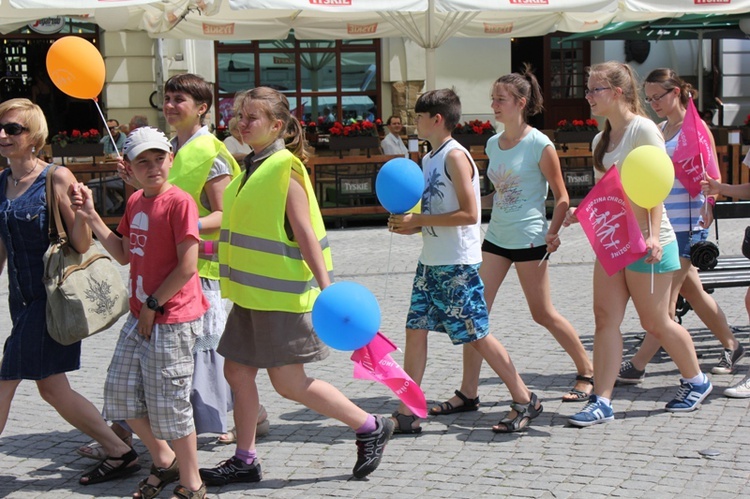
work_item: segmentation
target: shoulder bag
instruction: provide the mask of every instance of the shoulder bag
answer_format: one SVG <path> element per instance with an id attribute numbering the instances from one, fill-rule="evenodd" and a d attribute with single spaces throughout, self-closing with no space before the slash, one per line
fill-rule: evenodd
<path id="1" fill-rule="evenodd" d="M 129 309 L 127 291 L 124 285 L 119 271 L 112 262 L 110 257 L 99 252 L 96 245 L 92 243 L 88 251 L 83 254 L 78 253 L 70 244 L 60 214 L 58 200 L 53 185 L 53 174 L 58 166 L 54 165 L 48 169 L 46 180 L 46 196 L 48 205 L 50 245 L 43 258 L 44 266 L 44 281 L 47 295 L 46 322 L 49 335 L 61 345 L 70 345 L 110 327 Z"/>

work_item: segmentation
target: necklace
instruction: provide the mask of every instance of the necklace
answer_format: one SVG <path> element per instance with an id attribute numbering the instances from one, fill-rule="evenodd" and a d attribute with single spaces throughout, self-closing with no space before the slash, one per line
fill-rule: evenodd
<path id="1" fill-rule="evenodd" d="M 24 175 L 17 179 L 13 177 L 12 173 L 9 175 L 14 184 L 14 187 L 17 187 L 20 182 L 27 177 L 36 170 L 40 163 L 36 162 L 35 163 L 34 168 L 26 173 Z"/>

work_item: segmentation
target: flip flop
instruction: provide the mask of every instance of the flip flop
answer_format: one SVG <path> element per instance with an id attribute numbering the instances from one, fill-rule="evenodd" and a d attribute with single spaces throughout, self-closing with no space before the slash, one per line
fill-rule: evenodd
<path id="1" fill-rule="evenodd" d="M 434 416 L 465 412 L 477 411 L 480 403 L 479 397 L 471 399 L 458 390 L 453 391 L 457 397 L 463 401 L 463 404 L 459 406 L 455 406 L 448 401 L 443 402 L 437 406 L 430 408 L 429 414 Z"/>

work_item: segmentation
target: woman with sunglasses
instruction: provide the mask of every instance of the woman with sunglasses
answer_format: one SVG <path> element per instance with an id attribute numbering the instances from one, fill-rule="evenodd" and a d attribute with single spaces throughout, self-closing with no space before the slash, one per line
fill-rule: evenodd
<path id="1" fill-rule="evenodd" d="M 109 428 L 94 405 L 70 387 L 66 373 L 80 368 L 80 342 L 66 347 L 56 342 L 48 334 L 46 324 L 47 297 L 43 281 L 43 256 L 49 246 L 48 231 L 48 209 L 45 190 L 49 165 L 36 156 L 47 139 L 48 129 L 42 109 L 27 99 L 11 99 L 0 104 L 0 154 L 8 160 L 9 167 L 0 174 L 0 273 L 7 262 L 9 287 L 9 307 L 12 320 L 12 329 L 6 341 L 0 369 L 0 434 L 6 425 L 12 400 L 21 380 L 28 379 L 36 381 L 40 395 L 68 422 L 97 441 L 101 446 L 111 473 L 88 472 L 81 479 L 81 484 L 92 484 L 131 474 L 140 469 L 137 454 Z M 51 178 L 58 202 L 60 212 L 72 245 L 79 252 L 84 253 L 91 245 L 91 234 L 82 219 L 76 218 L 68 201 L 68 189 L 77 182 L 72 173 L 64 167 L 58 167 Z M 94 469 L 104 469 L 104 464 Z"/>
<path id="2" fill-rule="evenodd" d="M 673 273 L 680 268 L 677 244 L 674 233 L 662 205 L 648 210 L 630 203 L 641 228 L 648 250 L 646 256 L 611 276 L 607 275 L 599 260 L 595 264 L 593 282 L 595 325 L 594 354 L 594 391 L 584 409 L 567 420 L 571 425 L 584 427 L 613 420 L 614 416 L 611 400 L 615 382 L 622 359 L 622 339 L 620 328 L 628 301 L 632 300 L 644 329 L 656 337 L 675 362 L 681 374 L 680 387 L 674 399 L 665 405 L 668 412 L 686 412 L 695 410 L 712 389 L 710 381 L 701 371 L 690 335 L 683 327 L 672 320 L 669 308 L 669 299 Z M 640 102 L 637 78 L 633 70 L 627 64 L 611 61 L 592 66 L 589 71 L 586 96 L 593 114 L 605 118 L 604 130 L 597 135 L 592 143 L 596 179 L 600 179 L 611 166 L 620 168 L 629 152 L 642 145 L 651 145 L 664 149 L 664 138 L 656 124 L 645 116 Z M 575 212 L 571 208 L 564 224 L 576 222 Z"/>
<path id="3" fill-rule="evenodd" d="M 665 202 L 667 214 L 675 231 L 680 253 L 680 269 L 674 272 L 670 300 L 670 311 L 674 315 L 678 297 L 680 293 L 690 304 L 697 315 L 719 340 L 723 347 L 718 364 L 712 368 L 712 374 L 732 374 L 736 368 L 736 363 L 744 356 L 745 351 L 733 334 L 725 315 L 714 299 L 703 289 L 697 270 L 692 264 L 690 258 L 690 249 L 693 244 L 707 239 L 709 227 L 713 220 L 713 204 L 716 199 L 700 193 L 692 198 L 679 180 L 675 178 L 674 185 Z M 694 92 L 692 86 L 684 81 L 670 68 L 661 68 L 652 71 L 645 79 L 644 88 L 646 100 L 658 116 L 665 119 L 658 126 L 664 136 L 668 155 L 673 155 L 682 131 L 682 126 L 689 100 Z M 618 377 L 619 382 L 627 384 L 638 384 L 644 379 L 646 366 L 659 349 L 659 343 L 652 335 L 647 334 L 640 348 L 633 358 L 622 363 Z M 710 138 L 715 161 L 715 148 L 712 135 L 706 126 L 705 134 Z"/>

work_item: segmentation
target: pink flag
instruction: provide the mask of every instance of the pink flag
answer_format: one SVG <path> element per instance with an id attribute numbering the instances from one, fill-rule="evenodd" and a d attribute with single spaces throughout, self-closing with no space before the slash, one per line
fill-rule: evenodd
<path id="1" fill-rule="evenodd" d="M 601 265 L 610 276 L 647 254 L 647 249 L 643 236 L 622 185 L 617 168 L 613 165 L 582 201 L 579 205 L 575 213 Z"/>
<path id="2" fill-rule="evenodd" d="M 427 416 L 426 401 L 423 391 L 397 363 L 393 360 L 389 354 L 398 348 L 386 337 L 379 332 L 369 344 L 353 352 L 351 359 L 354 363 L 354 379 L 367 379 L 382 383 L 390 388 L 417 417 L 423 418 Z"/>
<path id="3" fill-rule="evenodd" d="M 675 169 L 675 176 L 687 190 L 691 197 L 695 197 L 701 190 L 700 183 L 704 176 L 704 172 L 714 179 L 719 178 L 719 172 L 712 149 L 708 132 L 699 116 L 691 98 L 688 105 L 686 114 L 678 138 L 678 142 L 672 157 Z"/>

